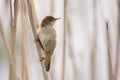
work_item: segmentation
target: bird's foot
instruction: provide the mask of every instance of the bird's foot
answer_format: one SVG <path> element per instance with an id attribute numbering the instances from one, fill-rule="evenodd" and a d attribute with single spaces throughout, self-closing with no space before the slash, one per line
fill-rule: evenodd
<path id="1" fill-rule="evenodd" d="M 40 57 L 40 62 L 42 62 L 45 58 L 46 57 Z"/>
<path id="2" fill-rule="evenodd" d="M 44 54 L 43 53 L 40 57 L 40 61 L 43 61 L 45 59 L 46 55 Z"/>
<path id="3" fill-rule="evenodd" d="M 40 40 L 37 38 L 33 41 L 36 42 Z"/>

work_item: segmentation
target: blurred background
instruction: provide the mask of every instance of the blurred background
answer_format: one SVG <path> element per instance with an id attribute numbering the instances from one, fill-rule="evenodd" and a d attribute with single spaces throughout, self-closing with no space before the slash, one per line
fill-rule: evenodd
<path id="1" fill-rule="evenodd" d="M 51 68 L 47 75 L 49 80 L 120 80 L 120 14 L 120 2 L 119 0 L 0 0 L 0 80 L 19 80 L 15 78 L 16 76 L 21 80 L 45 80 L 45 77 L 43 75 L 43 69 L 39 60 L 38 52 L 35 44 L 34 39 L 33 33 L 29 16 L 28 7 L 28 1 L 30 1 L 32 7 L 33 17 L 35 25 L 40 25 L 43 18 L 49 15 L 53 16 L 57 18 L 60 17 L 61 19 L 57 21 L 54 27 L 57 33 L 57 45 L 54 52 L 52 56 L 51 64 Z"/>

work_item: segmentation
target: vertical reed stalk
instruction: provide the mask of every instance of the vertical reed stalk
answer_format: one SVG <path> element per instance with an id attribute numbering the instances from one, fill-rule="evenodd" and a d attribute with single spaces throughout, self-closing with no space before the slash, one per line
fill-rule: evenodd
<path id="1" fill-rule="evenodd" d="M 25 56 L 26 52 L 26 46 L 25 48 L 26 44 L 25 42 L 26 38 L 25 39 L 26 35 L 27 23 L 26 25 L 27 21 L 27 19 L 26 15 L 27 17 L 26 13 L 27 9 L 26 8 L 26 0 L 23 1 L 20 1 L 21 7 L 20 5 L 21 10 L 20 8 L 21 12 L 21 23 L 22 29 L 21 42 L 21 57 L 22 67 L 21 71 L 22 69 L 22 80 L 29 80 L 28 77 L 28 70 L 27 72 L 28 68 L 27 70 L 26 58 L 26 54 Z"/>
<path id="2" fill-rule="evenodd" d="M 90 59 L 91 63 L 91 80 L 95 80 L 95 72 L 96 66 L 95 68 L 96 62 L 96 51 L 97 47 L 96 49 L 97 43 L 97 27 L 96 29 L 97 25 L 97 10 L 96 9 L 97 5 L 97 1 L 95 0 L 93 0 L 93 24 L 94 28 L 93 26 L 94 30 L 92 41 L 92 42 L 91 46 L 92 44 L 91 51 L 91 56 L 90 57 L 91 61 Z"/>
<path id="3" fill-rule="evenodd" d="M 54 67 L 53 66 L 55 62 L 55 57 L 54 55 L 51 59 L 51 71 L 49 72 L 50 76 L 50 80 L 55 80 L 54 77 L 55 77 L 54 74 L 54 69 L 53 71 Z M 49 8 L 50 6 L 49 13 L 50 15 L 54 15 L 54 0 L 50 0 L 49 3 L 50 1 L 50 5 Z"/>
<path id="4" fill-rule="evenodd" d="M 35 9 L 34 2 L 34 0 L 29 0 L 29 2 L 32 7 L 32 15 L 34 16 L 32 16 L 34 20 L 33 20 L 35 27 L 36 28 L 40 27 L 38 26 L 38 22 Z"/>
<path id="5" fill-rule="evenodd" d="M 23 21 L 24 21 L 23 19 L 22 24 L 22 30 L 21 43 L 21 55 L 22 69 L 22 80 L 29 80 L 28 77 L 28 73 L 27 69 L 28 71 L 26 61 L 26 54 L 25 56 L 26 53 L 25 48 L 26 50 L 25 45 L 26 47 L 25 43 L 26 45 L 25 40 L 26 32 L 26 28 Z M 25 17 L 25 16 L 24 15 L 24 17 Z"/>
<path id="6" fill-rule="evenodd" d="M 24 27 L 23 29 L 24 25 L 22 28 L 21 44 L 21 55 L 22 69 L 22 80 L 29 80 L 28 77 L 28 73 L 27 69 L 28 71 L 26 61 L 26 54 L 25 56 L 26 53 L 25 48 L 26 50 L 25 46 L 26 42 L 25 44 L 25 37 L 26 33 L 25 35 L 26 31 Z"/>
<path id="7" fill-rule="evenodd" d="M 15 63 L 15 59 L 14 56 L 15 58 L 15 54 L 14 51 L 15 53 L 15 49 L 16 35 L 16 25 L 17 19 L 18 9 L 17 11 L 18 7 L 18 0 L 15 0 L 14 3 L 14 8 L 13 10 L 12 7 L 12 0 L 10 0 L 9 4 L 10 2 L 10 11 L 11 23 L 10 22 L 11 30 L 11 43 L 12 41 L 11 47 L 13 58 L 14 63 Z M 10 64 L 9 78 L 9 80 L 15 80 L 14 74 L 15 75 L 14 71 L 12 69 L 12 65 Z M 13 12 L 12 11 L 14 10 L 14 20 L 13 17 Z"/>
<path id="8" fill-rule="evenodd" d="M 107 41 L 106 39 L 107 43 L 107 48 L 108 58 L 108 62 L 109 74 L 109 80 L 114 80 L 114 77 L 112 67 L 112 63 L 110 53 L 110 49 L 112 48 L 110 48 L 109 35 L 109 26 L 107 21 L 106 24 L 106 33 Z"/>
<path id="9" fill-rule="evenodd" d="M 13 71 L 14 75 L 14 80 L 18 80 L 16 69 L 13 56 L 12 51 L 8 42 L 4 34 L 1 21 L 0 19 L 0 32 L 4 43 L 6 48 L 8 57 Z"/>
<path id="10" fill-rule="evenodd" d="M 35 17 L 36 14 L 35 14 L 35 9 L 34 9 L 34 6 L 32 5 L 33 3 L 30 3 L 30 1 L 29 0 L 27 0 L 28 12 L 29 13 L 30 24 L 31 23 L 32 31 L 33 31 L 34 38 L 36 40 L 38 39 L 38 37 L 36 33 L 37 30 L 38 23 L 36 23 L 35 21 L 37 21 Z M 46 71 L 43 61 L 41 62 L 41 66 L 42 66 L 42 72 L 43 72 L 44 80 L 49 80 L 47 72 Z M 36 48 L 37 48 L 38 54 L 39 55 L 39 58 L 42 53 L 41 51 L 41 46 L 40 46 L 40 43 L 38 41 L 36 42 Z M 35 22 L 35 23 L 34 22 Z"/>
<path id="11" fill-rule="evenodd" d="M 117 20 L 118 25 L 117 36 L 117 47 L 116 60 L 115 73 L 115 80 L 117 80 L 118 73 L 119 65 L 119 61 L 120 53 L 118 52 L 120 52 L 119 48 L 120 42 L 120 0 L 116 1 L 118 2 L 118 22 Z"/>
<path id="12" fill-rule="evenodd" d="M 63 12 L 64 18 L 64 24 L 63 37 L 63 52 L 62 59 L 63 57 L 62 62 L 62 75 L 61 79 L 64 80 L 65 80 L 65 68 L 66 62 L 65 64 L 66 60 L 66 33 L 67 19 L 67 14 L 66 16 L 67 10 L 67 0 L 64 0 L 64 8 L 63 6 L 64 14 Z"/>

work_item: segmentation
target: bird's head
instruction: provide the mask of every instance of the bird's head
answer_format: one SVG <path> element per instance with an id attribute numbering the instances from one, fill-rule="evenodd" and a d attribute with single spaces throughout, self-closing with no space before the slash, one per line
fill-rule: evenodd
<path id="1" fill-rule="evenodd" d="M 55 18 L 51 16 L 47 16 L 42 20 L 41 27 L 52 26 L 55 22 L 57 20 L 61 18 Z"/>

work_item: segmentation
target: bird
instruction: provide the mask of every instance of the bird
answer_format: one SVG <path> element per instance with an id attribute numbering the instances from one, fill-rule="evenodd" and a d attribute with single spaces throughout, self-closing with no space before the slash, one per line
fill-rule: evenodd
<path id="1" fill-rule="evenodd" d="M 39 43 L 40 42 L 43 53 L 42 54 L 40 57 L 40 61 L 43 61 L 44 59 L 44 64 L 47 72 L 48 71 L 50 70 L 51 57 L 53 53 L 56 46 L 56 31 L 53 27 L 56 21 L 60 19 L 61 18 L 55 18 L 52 16 L 47 16 L 42 20 L 41 24 L 37 30 L 37 34 L 39 39 Z"/>

